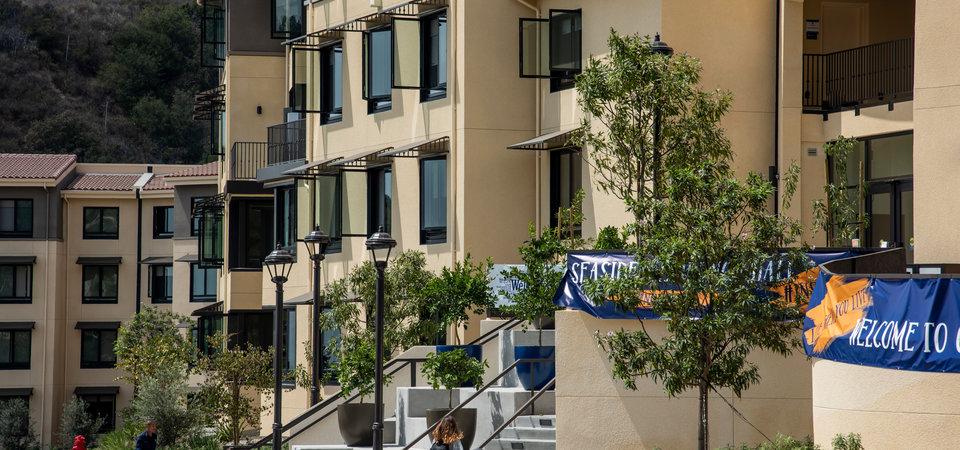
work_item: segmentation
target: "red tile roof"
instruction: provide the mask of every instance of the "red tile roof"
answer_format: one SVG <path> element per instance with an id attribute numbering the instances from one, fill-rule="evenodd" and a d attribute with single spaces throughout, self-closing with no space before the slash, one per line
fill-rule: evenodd
<path id="1" fill-rule="evenodd" d="M 137 173 L 133 174 L 103 174 L 85 173 L 80 174 L 69 183 L 65 190 L 83 190 L 106 191 L 132 191 L 135 183 L 140 178 L 141 174 Z"/>
<path id="2" fill-rule="evenodd" d="M 181 177 L 192 177 L 215 176 L 219 175 L 219 161 L 215 161 L 206 164 L 193 166 L 184 170 L 167 174 L 166 177 L 174 178 Z"/>
<path id="3" fill-rule="evenodd" d="M 165 182 L 165 177 L 170 175 L 155 175 L 144 185 L 143 190 L 147 191 L 160 190 L 170 190 L 174 188 Z"/>
<path id="4" fill-rule="evenodd" d="M 68 154 L 0 154 L 0 178 L 17 179 L 37 179 L 58 178 L 77 161 L 76 155 Z"/>

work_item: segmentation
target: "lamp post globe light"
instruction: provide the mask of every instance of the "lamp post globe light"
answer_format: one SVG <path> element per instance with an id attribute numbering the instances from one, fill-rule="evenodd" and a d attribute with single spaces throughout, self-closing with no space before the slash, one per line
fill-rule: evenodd
<path id="1" fill-rule="evenodd" d="M 306 248 L 313 265 L 313 292 L 312 321 L 313 325 L 312 336 L 312 372 L 311 395 L 311 405 L 316 405 L 319 401 L 319 394 L 322 381 L 321 377 L 324 371 L 322 359 L 323 350 L 322 331 L 320 327 L 320 316 L 323 305 L 320 300 L 320 264 L 325 258 L 326 251 L 331 241 L 330 237 L 317 226 L 303 238 Z"/>
<path id="2" fill-rule="evenodd" d="M 282 427 L 281 418 L 282 396 L 282 358 L 283 348 L 282 343 L 283 284 L 287 281 L 289 274 L 292 269 L 295 259 L 293 255 L 278 243 L 275 249 L 264 258 L 264 266 L 266 267 L 271 280 L 276 286 L 276 298 L 274 314 L 274 412 L 272 448 L 276 450 L 281 450 L 281 437 Z"/>
<path id="3" fill-rule="evenodd" d="M 369 237 L 364 244 L 371 253 L 377 274 L 376 290 L 375 325 L 376 344 L 375 391 L 375 407 L 374 422 L 372 426 L 373 436 L 373 450 L 383 450 L 383 444 L 383 368 L 383 339 L 384 317 L 384 291 L 385 271 L 390 254 L 397 243 L 381 226 L 378 231 Z"/>

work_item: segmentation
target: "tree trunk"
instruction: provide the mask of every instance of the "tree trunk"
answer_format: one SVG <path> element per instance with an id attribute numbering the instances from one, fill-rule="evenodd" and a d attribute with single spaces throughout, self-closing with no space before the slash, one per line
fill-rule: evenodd
<path id="1" fill-rule="evenodd" d="M 709 386 L 707 382 L 702 380 L 699 385 L 699 427 L 698 448 L 701 450 L 709 450 L 709 434 L 708 411 L 708 400 Z"/>

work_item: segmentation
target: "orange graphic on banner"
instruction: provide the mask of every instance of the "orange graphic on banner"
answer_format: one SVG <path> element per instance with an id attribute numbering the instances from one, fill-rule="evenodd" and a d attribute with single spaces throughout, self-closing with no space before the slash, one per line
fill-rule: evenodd
<path id="1" fill-rule="evenodd" d="M 847 334 L 853 331 L 859 321 L 863 318 L 865 309 L 872 304 L 872 298 L 866 290 L 870 281 L 865 278 L 846 283 L 843 277 L 834 275 L 826 284 L 826 293 L 823 300 L 815 307 L 808 309 L 806 316 L 814 322 L 814 326 L 804 333 L 806 344 L 814 346 L 814 352 L 818 353 L 826 349 L 836 338 Z"/>

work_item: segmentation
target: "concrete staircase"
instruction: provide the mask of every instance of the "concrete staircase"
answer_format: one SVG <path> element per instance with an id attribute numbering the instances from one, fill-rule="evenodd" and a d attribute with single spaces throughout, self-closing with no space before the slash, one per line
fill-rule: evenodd
<path id="1" fill-rule="evenodd" d="M 526 415 L 518 416 L 511 426 L 506 427 L 500 434 L 499 438 L 493 439 L 484 449 L 489 450 L 556 450 L 556 415 Z"/>

